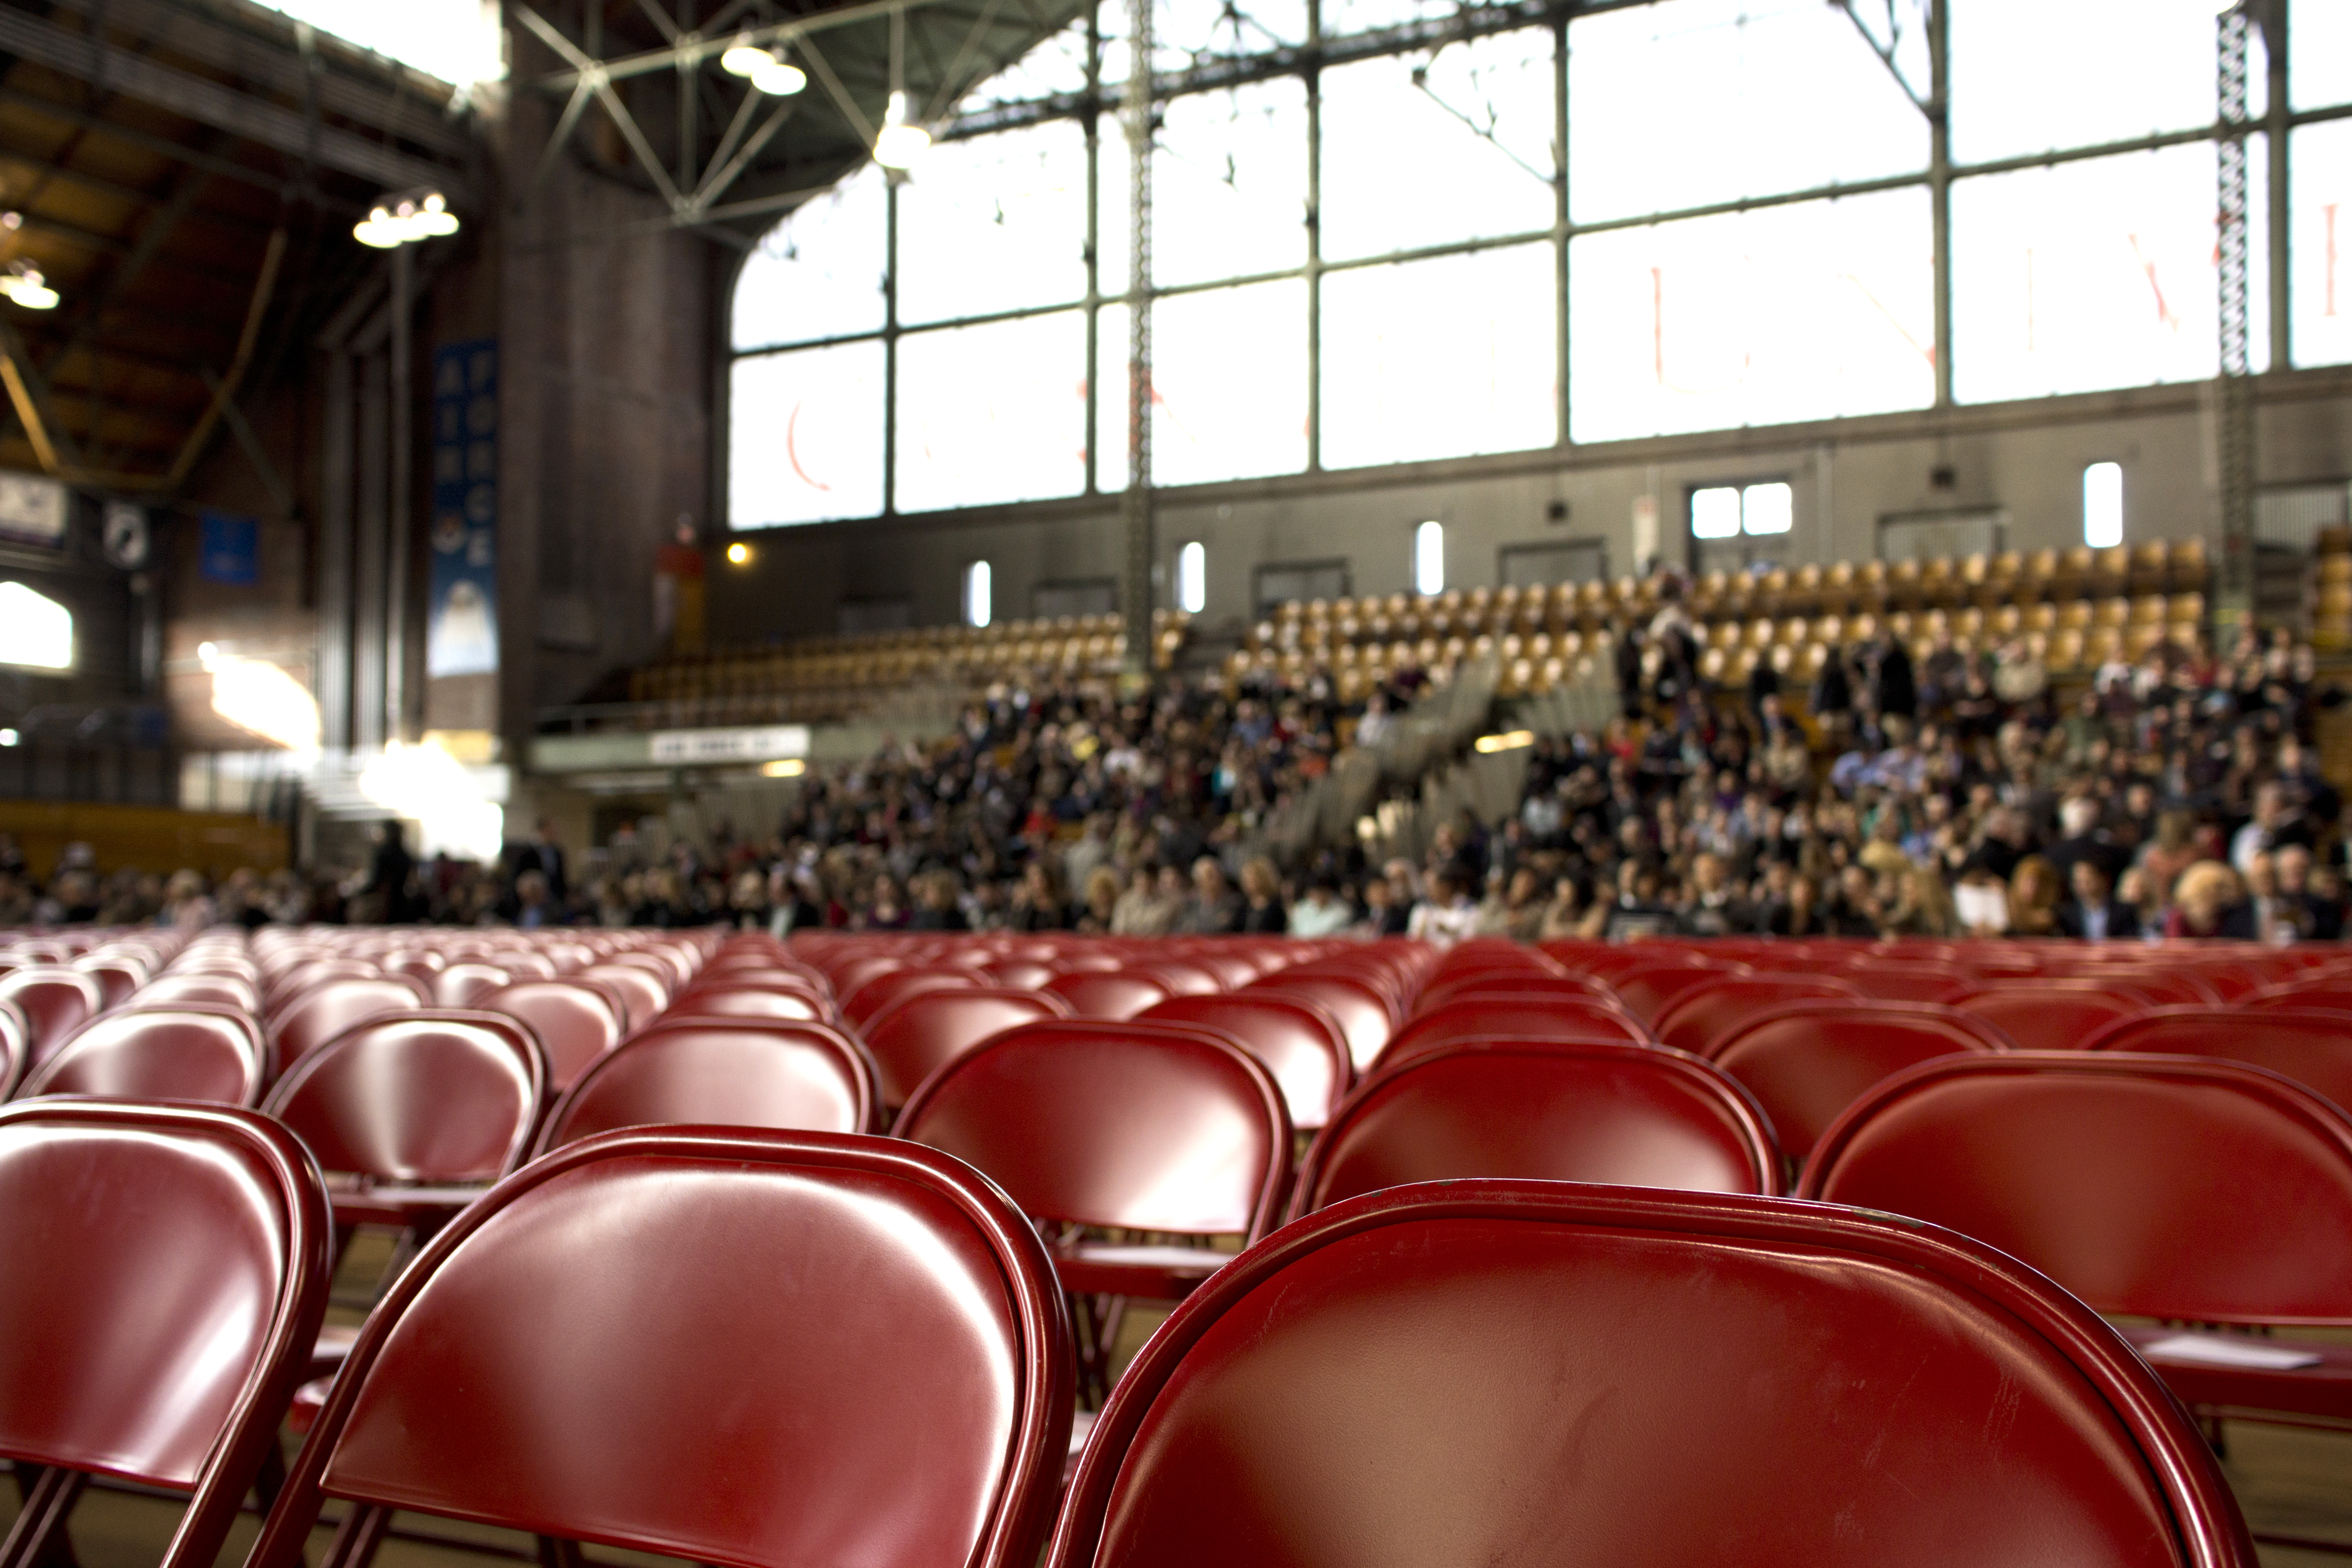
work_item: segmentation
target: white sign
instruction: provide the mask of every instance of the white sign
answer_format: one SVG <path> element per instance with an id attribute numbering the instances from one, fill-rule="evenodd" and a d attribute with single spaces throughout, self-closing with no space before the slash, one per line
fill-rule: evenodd
<path id="1" fill-rule="evenodd" d="M 0 472 L 0 532 L 54 547 L 63 544 L 68 519 L 68 491 L 61 482 L 33 474 Z"/>
<path id="2" fill-rule="evenodd" d="M 662 763 L 694 763 L 732 762 L 759 762 L 807 755 L 811 732 L 805 725 L 657 731 L 651 736 L 650 760 Z"/>

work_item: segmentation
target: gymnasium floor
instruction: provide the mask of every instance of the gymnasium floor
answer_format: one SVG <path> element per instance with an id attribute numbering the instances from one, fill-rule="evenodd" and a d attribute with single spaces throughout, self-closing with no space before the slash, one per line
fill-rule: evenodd
<path id="1" fill-rule="evenodd" d="M 2227 1428 L 2226 1471 L 2254 1531 L 2341 1542 L 2352 1552 L 2352 1436 L 2239 1423 Z M 180 1512 L 176 1502 L 94 1489 L 86 1493 L 73 1518 L 72 1534 L 79 1568 L 155 1568 Z M 381 1568 L 491 1568 L 536 1561 L 530 1536 L 409 1515 L 399 1525 L 481 1542 L 497 1550 L 495 1556 L 394 1539 L 385 1544 L 376 1560 Z M 391 1255 L 389 1237 L 364 1231 L 353 1243 L 335 1286 L 339 1301 L 364 1300 Z M 2262 1544 L 2258 1551 L 2266 1568 L 2315 1568 L 2348 1561 L 2334 1552 Z M 241 1568 L 258 1530 L 257 1518 L 241 1519 L 218 1561 L 217 1568 Z M 1120 1334 L 1121 1363 L 1140 1346 L 1164 1313 L 1130 1310 Z M 597 1561 L 667 1568 L 671 1560 L 595 1548 Z M 18 1502 L 14 1486 L 0 1482 L 0 1533 L 14 1521 Z M 329 1529 L 315 1531 L 309 1558 L 317 1563 L 328 1543 Z M 352 1306 L 338 1306 L 330 1314 L 334 1321 L 356 1322 L 360 1315 Z"/>

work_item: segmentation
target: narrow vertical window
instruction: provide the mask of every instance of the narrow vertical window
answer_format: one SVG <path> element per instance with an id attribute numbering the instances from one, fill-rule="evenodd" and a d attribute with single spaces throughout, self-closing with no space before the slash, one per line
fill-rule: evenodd
<path id="1" fill-rule="evenodd" d="M 992 573 L 990 563 L 984 560 L 971 563 L 965 569 L 963 589 L 963 608 L 965 624 L 975 628 L 989 626 L 992 616 Z"/>
<path id="2" fill-rule="evenodd" d="M 1205 607 L 1205 545 L 1198 541 L 1185 543 L 1179 551 L 1177 564 L 1178 598 L 1181 608 L 1187 613 L 1199 615 Z"/>
<path id="3" fill-rule="evenodd" d="M 2119 464 L 2110 461 L 2087 465 L 2083 474 L 2083 519 L 2084 544 L 2096 548 L 2113 547 L 2122 543 L 2124 529 L 2123 472 Z"/>
<path id="4" fill-rule="evenodd" d="M 1426 596 L 1444 592 L 1445 579 L 1444 528 L 1437 521 L 1424 521 L 1418 524 L 1414 532 L 1413 553 L 1413 582 L 1416 592 Z"/>

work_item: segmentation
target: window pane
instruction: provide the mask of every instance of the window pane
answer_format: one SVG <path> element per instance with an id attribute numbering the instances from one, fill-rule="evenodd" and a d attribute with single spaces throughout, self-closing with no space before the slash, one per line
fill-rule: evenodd
<path id="1" fill-rule="evenodd" d="M 1952 189 L 1956 396 L 1978 402 L 2210 378 L 2217 371 L 2215 148 L 2200 144 L 1960 181 Z M 2259 137 L 2250 143 L 2252 351 L 2256 370 L 2267 362 L 2267 289 L 2263 251 L 2264 159 Z"/>
<path id="2" fill-rule="evenodd" d="M 1244 6 L 1223 0 L 1156 0 L 1153 26 L 1157 69 L 1162 73 L 1181 71 L 1207 62 L 1305 42 L 1307 29 L 1306 0 L 1254 0 Z M 1098 24 L 1104 42 L 1102 78 L 1107 82 L 1123 82 L 1129 71 L 1129 20 L 1127 0 L 1108 0 L 1098 7 Z"/>
<path id="3" fill-rule="evenodd" d="M 1551 245 L 1540 244 L 1471 255 L 1332 273 L 1323 278 L 1322 435 L 1324 465 L 1340 468 L 1547 447 L 1557 439 L 1556 254 Z"/>
<path id="4" fill-rule="evenodd" d="M 1751 535 L 1784 534 L 1791 530 L 1793 516 L 1793 490 L 1788 483 L 1775 482 L 1748 486 L 1742 493 L 1743 524 L 1745 533 Z"/>
<path id="5" fill-rule="evenodd" d="M 902 322 L 919 322 L 1082 300 L 1086 290 L 1086 153 L 1083 131 L 1076 121 L 1059 121 L 986 137 L 934 145 L 899 191 L 899 310 Z"/>
<path id="6" fill-rule="evenodd" d="M 1082 91 L 1086 86 L 1087 33 L 1083 19 L 1040 42 L 1021 58 L 980 84 L 957 107 L 967 113 L 994 103 L 1025 101 L 1058 94 Z"/>
<path id="7" fill-rule="evenodd" d="M 1388 57 L 1328 70 L 1322 75 L 1321 237 L 1326 258 L 1365 257 L 1461 239 L 1549 230 L 1554 221 L 1552 47 L 1549 31 L 1537 29 L 1442 47 L 1433 56 Z"/>
<path id="8" fill-rule="evenodd" d="M 2299 129 L 2292 133 L 2292 306 L 2294 362 L 2305 365 L 2352 362 L 2352 122 L 2338 121 Z"/>
<path id="9" fill-rule="evenodd" d="M 1154 305 L 1153 480 L 1158 485 L 1174 486 L 1299 471 L 1306 468 L 1306 300 L 1304 281 L 1286 279 L 1160 300 Z M 1116 491 L 1127 484 L 1127 309 L 1108 306 L 1100 312 L 1098 386 L 1103 399 L 1097 416 L 1102 452 L 1097 464 L 1097 488 Z"/>
<path id="10" fill-rule="evenodd" d="M 1691 532 L 1697 539 L 1719 539 L 1736 536 L 1741 529 L 1741 497 L 1739 489 L 1729 487 L 1711 487 L 1692 491 L 1690 508 Z"/>
<path id="11" fill-rule="evenodd" d="M 2290 101 L 2296 110 L 2324 107 L 2352 101 L 2352 8 L 2338 0 L 2294 0 L 2290 8 L 2289 30 Z"/>
<path id="12" fill-rule="evenodd" d="M 908 334 L 898 343 L 896 509 L 903 513 L 1076 494 L 1084 485 L 1084 312 L 1073 310 L 1040 317 Z"/>
<path id="13" fill-rule="evenodd" d="M 1173 100 L 1166 106 L 1154 167 L 1154 283 L 1162 287 L 1299 268 L 1306 260 L 1306 122 L 1303 82 L 1286 79 Z M 1105 295 L 1122 295 L 1129 286 L 1129 154 L 1117 117 L 1106 114 L 1099 122 L 1103 211 L 1101 286 Z"/>
<path id="14" fill-rule="evenodd" d="M 1322 32 L 1327 38 L 1395 26 L 1420 21 L 1450 17 L 1459 11 L 1458 0 L 1323 0 L 1321 14 Z"/>
<path id="15" fill-rule="evenodd" d="M 1576 19 L 1570 26 L 1570 200 L 1579 222 L 1639 216 L 1737 198 L 1922 171 L 1928 161 L 1927 122 L 1844 15 L 1816 0 L 1676 0 Z"/>
<path id="16" fill-rule="evenodd" d="M 1435 521 L 1424 521 L 1416 526 L 1414 540 L 1414 577 L 1416 592 L 1426 596 L 1443 593 L 1444 585 L 1444 543 L 1443 524 Z"/>
<path id="17" fill-rule="evenodd" d="M 1926 193 L 1906 190 L 1841 201 L 1809 203 L 1579 237 L 1570 246 L 1570 416 L 1576 440 L 1591 441 L 1922 407 L 1933 400 L 1932 244 Z"/>
<path id="18" fill-rule="evenodd" d="M 2215 0 L 1960 0 L 1950 12 L 1952 145 L 1956 159 L 1967 163 L 2108 142 L 2153 132 L 2208 126 L 2217 118 Z M 2259 28 L 2250 44 L 2250 112 L 2263 113 L 2266 83 Z"/>
<path id="19" fill-rule="evenodd" d="M 730 527 L 740 530 L 877 515 L 883 506 L 884 351 L 877 341 L 738 360 L 731 366 L 730 493 Z"/>
<path id="20" fill-rule="evenodd" d="M 2123 538 L 2123 492 L 2121 466 L 2112 461 L 2087 466 L 2084 471 L 2084 543 L 2095 548 L 2107 548 L 2121 544 Z"/>
<path id="21" fill-rule="evenodd" d="M 806 202 L 764 237 L 740 271 L 733 305 L 733 346 L 743 349 L 877 331 L 885 324 L 883 279 L 886 268 L 886 190 L 881 170 L 869 164 L 826 194 Z"/>

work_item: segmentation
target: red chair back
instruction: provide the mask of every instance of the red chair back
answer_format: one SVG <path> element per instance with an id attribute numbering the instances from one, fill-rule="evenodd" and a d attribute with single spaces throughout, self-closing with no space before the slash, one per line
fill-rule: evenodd
<path id="1" fill-rule="evenodd" d="M 1848 982 L 1826 975 L 1762 973 L 1751 974 L 1714 976 L 1685 989 L 1663 1008 L 1652 1024 L 1658 1043 L 1703 1056 L 1710 1056 L 1715 1043 L 1760 1009 L 1789 1002 L 1822 999 L 1861 1000 L 1862 993 Z"/>
<path id="2" fill-rule="evenodd" d="M 1957 992 L 1947 998 L 1947 1005 L 1989 1021 L 2004 1031 L 2019 1047 L 2029 1049 L 2077 1049 L 2112 1023 L 2148 1011 L 2154 1005 L 2144 994 L 2125 984 L 2012 979 Z"/>
<path id="3" fill-rule="evenodd" d="M 626 1030 L 633 1031 L 649 1023 L 667 1006 L 672 988 L 642 966 L 599 963 L 583 970 L 580 976 L 604 985 L 620 998 L 627 1013 Z"/>
<path id="4" fill-rule="evenodd" d="M 2307 980 L 2282 984 L 2247 997 L 2236 1004 L 2240 1008 L 2261 1010 L 2278 1008 L 2301 1009 L 2324 1009 L 2352 1012 L 2352 980 L 2341 974 L 2325 974 Z"/>
<path id="5" fill-rule="evenodd" d="M 1021 1026 L 999 1035 L 935 1073 L 917 1090 L 897 1121 L 892 1134 L 953 1153 L 993 1178 L 1032 1216 L 1079 1224 L 1192 1235 L 1241 1234 L 1254 1239 L 1270 1226 L 1288 1182 L 1291 1131 L 1277 1086 L 1253 1057 L 1232 1042 L 1172 1025 L 1069 1020 Z"/>
<path id="6" fill-rule="evenodd" d="M 1323 1127 L 1354 1077 L 1343 1027 L 1328 1011 L 1307 999 L 1255 991 L 1172 997 L 1139 1015 L 1139 1021 L 1205 1026 L 1228 1036 L 1254 1056 L 1276 1081 L 1296 1131 L 1312 1131 Z"/>
<path id="7" fill-rule="evenodd" d="M 24 1015 L 13 1003 L 0 1002 L 0 1100 L 14 1094 L 30 1065 L 30 1032 Z"/>
<path id="8" fill-rule="evenodd" d="M 1752 1093 L 1765 1110 L 1783 1154 L 1801 1163 L 1835 1118 L 1874 1084 L 1906 1068 L 1942 1055 L 2006 1050 L 2011 1044 L 1997 1027 L 1976 1016 L 1934 1004 L 1826 1001 L 1788 1004 L 1766 1009 L 1720 1042 L 1712 1059 Z"/>
<path id="9" fill-rule="evenodd" d="M 488 962 L 467 961 L 449 964 L 432 977 L 429 986 L 435 1006 L 442 1008 L 471 1008 L 481 1005 L 485 998 L 510 984 L 516 977 L 509 969 Z"/>
<path id="10" fill-rule="evenodd" d="M 1955 992 L 1973 987 L 1978 983 L 1975 977 L 1942 964 L 1862 961 L 1851 963 L 1835 971 L 1871 1001 L 1939 1003 Z"/>
<path id="11" fill-rule="evenodd" d="M 828 1132 L 865 1132 L 876 1130 L 880 1119 L 880 1099 L 873 1064 L 854 1039 L 824 1024 L 686 1020 L 656 1023 L 590 1067 L 556 1106 L 538 1143 L 538 1154 L 614 1128 L 699 1124 Z"/>
<path id="12" fill-rule="evenodd" d="M 1170 987 L 1147 973 L 1126 970 L 1110 971 L 1083 970 L 1056 975 L 1043 989 L 1066 1002 L 1078 1017 L 1120 1022 L 1133 1017 L 1174 994 Z"/>
<path id="13" fill-rule="evenodd" d="M 2197 1430 L 2116 1331 L 2047 1281 L 1966 1237 L 1783 1200 L 1526 1182 L 1471 1181 L 1389 1190 L 1318 1212 L 1223 1268 L 1164 1323 L 1122 1378 L 1093 1428 L 1046 1560 L 1048 1568 L 1515 1562 L 1883 1565 L 2022 1561 L 2250 1568 L 2257 1560 L 2227 1486 Z M 1900 1391 L 1900 1419 L 1858 1412 L 1856 1390 Z"/>
<path id="14" fill-rule="evenodd" d="M 986 965 L 979 972 L 988 982 L 1000 988 L 1028 990 L 1041 989 L 1061 973 L 1050 963 L 1036 960 L 1009 959 Z"/>
<path id="15" fill-rule="evenodd" d="M 22 1013 L 29 1027 L 30 1063 L 37 1067 L 83 1025 L 104 1010 L 103 993 L 98 982 L 87 973 L 61 965 L 32 965 L 0 976 L 0 1000 L 13 1003 Z"/>
<path id="16" fill-rule="evenodd" d="M 983 988 L 985 981 L 972 971 L 956 967 L 900 968 L 878 974 L 841 997 L 840 1015 L 853 1028 L 863 1029 L 866 1023 L 906 997 L 929 992 Z"/>
<path id="17" fill-rule="evenodd" d="M 457 1218 L 397 1282 L 362 1330 L 249 1560 L 253 1568 L 298 1568 L 329 1492 L 375 1527 L 394 1509 L 423 1511 L 712 1564 L 857 1563 L 1031 1568 L 1052 1518 L 1071 1423 L 1073 1384 L 1067 1322 L 1051 1265 L 1029 1224 L 971 1171 L 926 1150 L 873 1139 L 700 1129 L 622 1133 L 572 1145 L 532 1165 Z M 321 1568 L 365 1568 L 376 1530 L 341 1530 Z M 583 1268 L 579 1237 L 593 1237 L 596 1267 Z"/>
<path id="18" fill-rule="evenodd" d="M 722 1016 L 791 1022 L 828 1022 L 832 1010 L 826 1004 L 804 991 L 716 981 L 682 991 L 659 1016 Z"/>
<path id="19" fill-rule="evenodd" d="M 1456 1045 L 1433 1051 L 1368 1081 L 1339 1109 L 1302 1163 L 1290 1213 L 1294 1218 L 1363 1193 L 1414 1183 L 1478 1177 L 1513 1177 L 1774 1195 L 1780 1190 L 1780 1157 L 1761 1113 L 1735 1081 L 1699 1058 L 1651 1046 L 1587 1042 L 1517 1042 L 1502 1045 Z"/>
<path id="20" fill-rule="evenodd" d="M 1728 974 L 1735 975 L 1751 973 L 1747 964 L 1693 959 L 1663 960 L 1618 972 L 1610 983 L 1627 1009 L 1647 1024 L 1654 1024 L 1667 1005 L 1685 992 Z"/>
<path id="21" fill-rule="evenodd" d="M 1246 992 L 1299 997 L 1324 1008 L 1339 1020 L 1347 1036 L 1351 1064 L 1359 1074 L 1370 1069 L 1396 1027 L 1396 1017 L 1386 997 L 1370 981 L 1339 974 L 1300 974 L 1286 969 L 1244 988 Z"/>
<path id="22" fill-rule="evenodd" d="M 1822 1140 L 1799 1195 L 1885 1210 L 1958 1229 L 2037 1268 L 2102 1312 L 2209 1322 L 2352 1322 L 2352 1120 L 2302 1085 L 2231 1061 L 2093 1051 L 1954 1058 L 1920 1066 L 1866 1093 Z"/>
<path id="23" fill-rule="evenodd" d="M 348 977 L 327 980 L 286 1005 L 272 1019 L 268 1027 L 279 1071 L 288 1071 L 312 1050 L 360 1023 L 378 1017 L 413 1014 L 428 1006 L 430 997 L 423 983 L 406 976 L 388 975 L 371 978 Z"/>
<path id="24" fill-rule="evenodd" d="M 236 1008 L 257 1018 L 261 1013 L 257 990 L 247 981 L 235 974 L 190 971 L 168 973 L 151 981 L 137 993 L 137 1004 L 142 1007 L 189 1003 Z"/>
<path id="25" fill-rule="evenodd" d="M 65 1515 L 88 1471 L 193 1493 L 163 1559 L 163 1568 L 211 1568 L 267 1457 L 274 1456 L 281 1416 L 306 1369 L 327 1303 L 334 1227 L 316 1166 L 288 1131 L 252 1112 L 205 1107 L 47 1100 L 0 1108 L 0 1441 L 31 1494 L 8 1544 L 30 1563 L 64 1543 Z M 54 1467 L 33 1482 L 32 1466 Z"/>
<path id="26" fill-rule="evenodd" d="M 1414 1012 L 1430 1012 L 1456 1000 L 1473 997 L 1532 997 L 1541 995 L 1583 996 L 1598 1000 L 1617 1001 L 1617 994 L 1608 984 L 1594 977 L 1543 970 L 1483 968 L 1433 981 L 1420 991 L 1413 1003 Z"/>
<path id="27" fill-rule="evenodd" d="M 919 992 L 904 997 L 871 1018 L 861 1033 L 877 1071 L 882 1104 L 894 1108 L 902 1105 L 930 1074 L 995 1034 L 1022 1024 L 1075 1016 L 1068 1004 L 1054 993 L 986 986 Z"/>
<path id="28" fill-rule="evenodd" d="M 625 1005 L 620 995 L 599 982 L 582 977 L 523 980 L 486 994 L 480 1004 L 483 1009 L 518 1018 L 529 1026 L 547 1053 L 551 1093 L 565 1089 L 593 1063 L 616 1046 L 628 1031 Z"/>
<path id="29" fill-rule="evenodd" d="M 2190 1056 L 2232 1060 L 2269 1069 L 2296 1080 L 2352 1114 L 2352 1016 L 2325 1008 L 2245 1010 L 2243 1003 L 2226 1005 L 2164 1007 L 2118 1021 L 2084 1043 L 2086 1050 Z"/>
<path id="30" fill-rule="evenodd" d="M 1383 1048 L 1370 1068 L 1372 1073 L 1384 1071 L 1433 1049 L 1459 1043 L 1510 1038 L 1618 1040 L 1637 1044 L 1651 1044 L 1648 1027 L 1620 1006 L 1599 999 L 1561 995 L 1546 998 L 1509 1002 L 1466 998 L 1408 1020 Z"/>
<path id="31" fill-rule="evenodd" d="M 241 1010 L 190 1004 L 173 1007 L 134 1006 L 107 1014 L 83 1027 L 23 1082 L 21 1096 L 72 1094 L 123 1099 L 181 1100 L 247 1107 L 257 1103 L 268 1079 L 266 1047 L 257 1025 Z"/>
<path id="32" fill-rule="evenodd" d="M 520 1164 L 545 1104 L 545 1055 L 525 1026 L 506 1016 L 486 1013 L 442 1012 L 362 1021 L 304 1056 L 276 1084 L 262 1108 L 292 1128 L 327 1170 L 398 1181 L 452 1184 L 494 1181 Z"/>
<path id="33" fill-rule="evenodd" d="M 74 961 L 71 967 L 90 976 L 99 983 L 101 994 L 101 1010 L 121 1005 L 147 982 L 148 970 L 137 962 L 123 959 L 87 956 Z"/>

